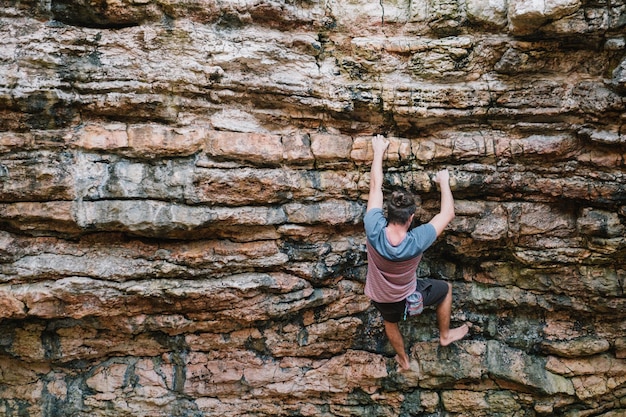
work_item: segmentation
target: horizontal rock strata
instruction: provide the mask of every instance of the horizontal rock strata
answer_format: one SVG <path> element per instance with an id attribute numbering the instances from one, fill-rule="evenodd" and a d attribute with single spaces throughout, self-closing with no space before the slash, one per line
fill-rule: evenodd
<path id="1" fill-rule="evenodd" d="M 626 413 L 626 141 L 623 136 L 626 33 L 623 2 L 575 0 L 494 0 L 383 2 L 265 2 L 24 0 L 7 2 L 0 11 L 0 317 L 0 416 L 23 416 L 517 416 L 617 417 Z M 399 375 L 380 318 L 363 292 L 367 265 L 362 221 L 368 193 L 372 135 L 385 133 L 391 142 L 385 158 L 385 188 L 402 185 L 420 195 L 419 221 L 427 221 L 439 210 L 439 193 L 431 177 L 440 168 L 450 168 L 457 217 L 425 255 L 417 275 L 449 280 L 455 289 L 453 323 L 473 322 L 469 337 L 450 346 L 439 347 L 433 309 L 400 324 L 413 363 L 411 371 Z"/>

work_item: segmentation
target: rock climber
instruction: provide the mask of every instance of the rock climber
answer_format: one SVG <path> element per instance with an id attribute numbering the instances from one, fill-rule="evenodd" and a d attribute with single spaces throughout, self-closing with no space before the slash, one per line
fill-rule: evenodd
<path id="1" fill-rule="evenodd" d="M 445 346 L 461 339 L 467 334 L 469 329 L 467 324 L 451 329 L 450 324 L 452 301 L 452 287 L 447 281 L 431 279 L 416 279 L 416 271 L 423 253 L 436 239 L 455 216 L 454 201 L 449 182 L 449 172 L 445 169 L 436 173 L 435 182 L 439 184 L 441 199 L 440 211 L 427 223 L 411 229 L 412 223 L 416 209 L 415 197 L 407 190 L 397 190 L 392 192 L 387 201 L 387 216 L 383 212 L 383 160 L 389 141 L 380 134 L 372 139 L 373 155 L 371 170 L 369 197 L 364 222 L 367 240 L 367 250 L 368 264 L 365 292 L 382 316 L 386 334 L 392 346 L 397 354 L 395 358 L 401 371 L 410 369 L 410 363 L 398 324 L 405 314 L 406 298 L 417 290 L 422 296 L 424 306 L 436 306 L 436 313 L 438 324 L 440 345 Z"/>

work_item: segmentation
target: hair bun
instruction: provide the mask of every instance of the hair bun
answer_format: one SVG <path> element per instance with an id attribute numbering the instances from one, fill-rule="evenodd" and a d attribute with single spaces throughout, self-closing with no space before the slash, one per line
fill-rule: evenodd
<path id="1" fill-rule="evenodd" d="M 411 206 L 415 204 L 412 198 L 411 199 L 407 192 L 401 191 L 393 191 L 391 198 L 391 203 L 395 206 L 399 208 L 403 208 Z"/>
<path id="2" fill-rule="evenodd" d="M 415 197 L 412 193 L 405 189 L 400 188 L 392 191 L 387 200 L 387 219 L 390 224 L 399 224 L 403 225 L 407 223 L 416 210 L 416 206 Z"/>

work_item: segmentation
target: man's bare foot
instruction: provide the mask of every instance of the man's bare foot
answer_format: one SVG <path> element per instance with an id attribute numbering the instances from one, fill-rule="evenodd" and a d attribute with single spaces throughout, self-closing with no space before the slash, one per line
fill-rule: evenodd
<path id="1" fill-rule="evenodd" d="M 440 337 L 440 346 L 447 346 L 452 343 L 456 341 L 460 340 L 468 333 L 469 329 L 468 323 L 461 326 L 450 330 L 449 331 L 447 337 Z"/>
<path id="2" fill-rule="evenodd" d="M 405 354 L 403 358 L 400 357 L 400 355 L 396 355 L 395 358 L 399 366 L 399 372 L 401 372 L 406 371 L 410 369 L 410 363 L 408 358 Z"/>

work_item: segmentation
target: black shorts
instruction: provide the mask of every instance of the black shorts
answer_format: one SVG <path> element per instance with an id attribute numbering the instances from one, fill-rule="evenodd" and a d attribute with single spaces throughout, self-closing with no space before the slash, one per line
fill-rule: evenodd
<path id="1" fill-rule="evenodd" d="M 417 279 L 417 290 L 422 294 L 424 306 L 430 306 L 440 304 L 446 296 L 448 291 L 448 283 L 442 280 L 428 279 Z M 393 323 L 399 322 L 403 317 L 407 300 L 402 300 L 402 301 L 390 303 L 380 303 L 373 301 L 371 302 L 381 314 L 384 320 Z"/>

